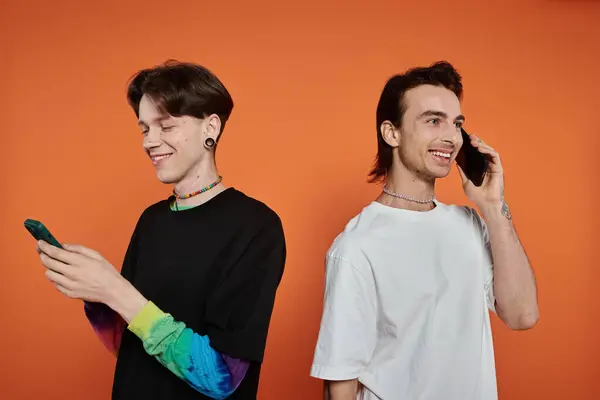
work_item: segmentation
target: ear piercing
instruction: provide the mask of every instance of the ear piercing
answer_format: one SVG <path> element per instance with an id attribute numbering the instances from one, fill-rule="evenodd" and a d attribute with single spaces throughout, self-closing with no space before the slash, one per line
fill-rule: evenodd
<path id="1" fill-rule="evenodd" d="M 215 143 L 215 140 L 209 137 L 209 138 L 206 139 L 204 143 L 206 147 L 210 149 L 210 148 L 214 147 Z"/>

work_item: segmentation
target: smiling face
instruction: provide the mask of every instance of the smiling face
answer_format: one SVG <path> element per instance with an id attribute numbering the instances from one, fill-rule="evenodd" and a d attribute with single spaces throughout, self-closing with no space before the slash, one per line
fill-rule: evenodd
<path id="1" fill-rule="evenodd" d="M 209 152 L 204 146 L 204 141 L 211 131 L 211 123 L 210 118 L 204 119 L 199 119 L 189 116 L 175 117 L 161 113 L 157 107 L 148 96 L 144 95 L 140 101 L 139 110 L 139 125 L 144 135 L 143 146 L 155 167 L 157 176 L 162 183 L 175 184 L 186 178 L 201 163 L 203 159 L 209 156 Z"/>
<path id="2" fill-rule="evenodd" d="M 389 124 L 381 129 L 387 142 L 395 148 L 395 160 L 405 169 L 413 173 L 417 178 L 428 181 L 447 176 L 450 172 L 451 165 L 455 158 L 462 144 L 461 128 L 464 118 L 461 114 L 460 100 L 452 91 L 440 86 L 428 85 L 421 85 L 406 92 L 403 99 L 405 111 L 400 128 L 395 128 Z"/>

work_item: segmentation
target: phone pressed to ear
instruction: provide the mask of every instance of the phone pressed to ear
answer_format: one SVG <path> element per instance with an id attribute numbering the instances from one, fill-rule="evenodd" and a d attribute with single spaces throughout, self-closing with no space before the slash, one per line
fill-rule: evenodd
<path id="1" fill-rule="evenodd" d="M 63 246 L 59 243 L 45 226 L 41 222 L 31 219 L 27 219 L 24 223 L 25 227 L 36 240 L 42 240 L 56 247 L 63 248 Z"/>
<path id="2" fill-rule="evenodd" d="M 461 130 L 463 140 L 463 144 L 456 157 L 456 161 L 468 179 L 476 186 L 481 186 L 485 177 L 488 167 L 488 161 L 487 157 L 471 144 L 471 140 L 470 137 L 462 127 Z"/>

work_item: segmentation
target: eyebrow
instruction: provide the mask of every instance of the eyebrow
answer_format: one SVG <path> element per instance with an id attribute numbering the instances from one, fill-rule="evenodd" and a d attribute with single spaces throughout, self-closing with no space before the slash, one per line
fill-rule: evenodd
<path id="1" fill-rule="evenodd" d="M 435 116 L 448 119 L 448 114 L 442 111 L 431 110 L 427 110 L 420 114 L 418 118 L 420 119 L 425 117 L 434 116 Z M 463 122 L 465 121 L 465 117 L 463 115 L 459 115 L 453 120 L 455 121 L 459 121 Z"/>

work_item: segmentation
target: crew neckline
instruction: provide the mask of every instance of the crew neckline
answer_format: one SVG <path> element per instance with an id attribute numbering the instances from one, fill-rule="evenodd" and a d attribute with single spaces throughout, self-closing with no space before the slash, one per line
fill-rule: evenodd
<path id="1" fill-rule="evenodd" d="M 179 206 L 177 210 L 173 206 L 175 200 L 176 202 L 175 196 L 172 195 L 168 197 L 167 202 L 167 206 L 169 211 L 175 213 L 181 213 L 193 210 L 202 209 L 207 207 L 217 202 L 222 200 L 229 195 L 225 193 L 232 193 L 236 192 L 235 187 L 228 187 L 219 193 L 202 204 L 186 206 Z"/>
<path id="2" fill-rule="evenodd" d="M 370 206 L 375 208 L 390 215 L 412 218 L 430 218 L 435 216 L 441 213 L 443 208 L 445 204 L 436 199 L 432 199 L 435 206 L 432 210 L 427 211 L 423 211 L 411 210 L 389 206 L 374 200 L 370 204 Z"/>

